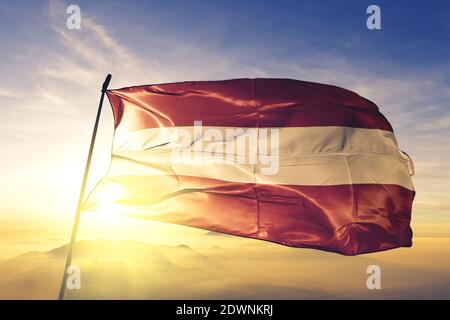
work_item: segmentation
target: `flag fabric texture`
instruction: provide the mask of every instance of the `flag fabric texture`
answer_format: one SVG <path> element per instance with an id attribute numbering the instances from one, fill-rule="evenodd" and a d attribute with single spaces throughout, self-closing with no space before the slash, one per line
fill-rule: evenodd
<path id="1" fill-rule="evenodd" d="M 413 168 L 412 160 L 399 149 L 392 127 L 374 103 L 351 91 L 334 86 L 288 79 L 235 79 L 220 81 L 199 81 L 137 86 L 106 91 L 114 114 L 114 134 L 111 165 L 107 174 L 96 186 L 85 201 L 84 209 L 91 211 L 104 210 L 133 217 L 178 224 L 228 234 L 270 241 L 290 246 L 312 248 L 351 255 L 412 246 L 412 232 L 410 226 L 412 204 L 415 193 L 411 179 Z"/>

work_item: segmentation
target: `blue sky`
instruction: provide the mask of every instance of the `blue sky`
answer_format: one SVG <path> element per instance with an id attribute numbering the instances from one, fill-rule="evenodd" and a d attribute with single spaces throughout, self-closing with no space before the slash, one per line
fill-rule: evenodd
<path id="1" fill-rule="evenodd" d="M 366 15 L 365 10 L 373 1 L 250 1 L 200 1 L 169 1 L 164 3 L 139 1 L 111 4 L 99 1 L 90 4 L 103 22 L 114 21 L 112 27 L 121 38 L 129 38 L 131 46 L 133 40 L 141 40 L 153 36 L 181 38 L 201 46 L 212 47 L 225 51 L 246 49 L 269 48 L 270 53 L 280 54 L 280 58 L 296 58 L 300 51 L 304 54 L 314 54 L 318 51 L 340 56 L 351 59 L 356 63 L 364 64 L 382 59 L 404 68 L 419 67 L 428 67 L 448 61 L 450 53 L 450 4 L 446 1 L 435 1 L 431 7 L 426 1 L 388 1 L 376 2 L 382 9 L 382 30 L 373 32 L 365 28 Z M 134 30 L 139 34 L 130 37 L 129 29 Z M 134 29 L 130 25 L 130 21 L 137 25 Z"/>
<path id="2" fill-rule="evenodd" d="M 450 148 L 450 2 L 446 1 L 343 1 L 75 1 L 30 1 L 20 0 L 2 4 L 0 8 L 0 38 L 2 42 L 0 53 L 0 147 L 7 151 L 0 161 L 0 215 L 57 215 L 72 216 L 101 83 L 108 72 L 113 74 L 112 88 L 147 83 L 246 77 L 286 77 L 334 84 L 351 89 L 374 101 L 393 124 L 401 147 L 414 158 L 416 166 L 415 186 L 418 192 L 414 215 L 426 233 L 430 230 L 427 226 L 437 221 L 445 227 L 442 232 L 450 234 L 450 165 L 448 159 Z M 99 169 L 91 176 L 93 181 L 100 176 L 109 156 L 108 149 L 112 132 L 111 116 L 106 107 L 96 154 Z M 67 4 L 79 4 L 82 14 L 82 30 L 68 30 L 65 26 Z M 366 7 L 374 3 L 381 7 L 382 29 L 373 31 L 366 29 Z"/>
<path id="3" fill-rule="evenodd" d="M 370 31 L 365 28 L 365 8 L 374 1 L 271 1 L 258 0 L 242 1 L 203 1 L 199 0 L 189 1 L 178 0 L 164 1 L 98 1 L 74 1 L 86 13 L 105 26 L 126 44 L 136 50 L 142 50 L 142 45 L 152 42 L 152 37 L 164 37 L 168 39 L 181 39 L 201 47 L 213 48 L 227 52 L 235 50 L 246 50 L 250 53 L 259 48 L 270 49 L 264 54 L 277 54 L 281 58 L 295 59 L 300 52 L 304 55 L 322 52 L 351 59 L 354 63 L 373 66 L 379 60 L 394 64 L 397 68 L 415 69 L 435 67 L 448 61 L 450 53 L 450 3 L 446 1 L 434 1 L 432 6 L 426 1 L 376 1 L 382 10 L 382 30 Z M 1 5 L 0 17 L 4 26 L 0 32 L 4 48 L 12 50 L 23 49 L 39 42 L 46 46 L 52 37 L 45 32 L 47 1 L 32 1 L 20 0 Z M 380 67 L 375 70 L 387 72 Z M 60 19 L 66 18 L 61 14 Z"/>

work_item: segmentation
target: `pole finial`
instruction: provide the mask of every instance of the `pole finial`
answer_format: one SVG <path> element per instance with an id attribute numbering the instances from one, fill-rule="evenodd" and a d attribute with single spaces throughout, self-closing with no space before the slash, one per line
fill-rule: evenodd
<path id="1" fill-rule="evenodd" d="M 111 73 L 110 75 L 109 73 L 106 77 L 104 82 L 102 86 L 102 92 L 103 92 L 107 91 L 110 81 L 112 77 Z"/>

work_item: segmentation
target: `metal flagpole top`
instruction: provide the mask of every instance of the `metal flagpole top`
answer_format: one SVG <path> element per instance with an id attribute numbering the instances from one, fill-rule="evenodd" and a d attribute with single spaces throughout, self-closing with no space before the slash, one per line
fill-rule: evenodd
<path id="1" fill-rule="evenodd" d="M 110 75 L 109 73 L 106 77 L 104 82 L 102 86 L 102 92 L 106 92 L 109 85 L 110 81 L 112 77 L 111 73 Z"/>

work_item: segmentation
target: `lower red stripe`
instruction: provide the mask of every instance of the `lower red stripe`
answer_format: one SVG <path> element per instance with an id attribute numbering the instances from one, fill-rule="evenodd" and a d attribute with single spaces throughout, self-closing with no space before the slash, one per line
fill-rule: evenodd
<path id="1" fill-rule="evenodd" d="M 415 192 L 396 185 L 364 184 L 320 186 L 265 185 L 246 183 L 236 183 L 206 178 L 183 176 L 121 176 L 107 178 L 100 183 L 117 182 L 127 189 L 125 198 L 115 201 L 119 204 L 134 204 L 126 214 L 134 216 L 133 207 L 144 208 L 148 215 L 138 215 L 142 218 L 184 225 L 224 233 L 270 241 L 290 246 L 312 248 L 352 255 L 385 250 L 398 247 L 411 247 L 412 233 L 410 223 L 412 203 Z M 86 209 L 95 208 L 96 204 L 94 198 L 87 201 Z M 159 209 L 152 211 L 152 207 L 157 205 Z M 174 181 L 178 187 L 174 190 Z M 161 203 L 165 209 L 161 212 Z M 175 200 L 175 205 L 169 199 Z"/>

